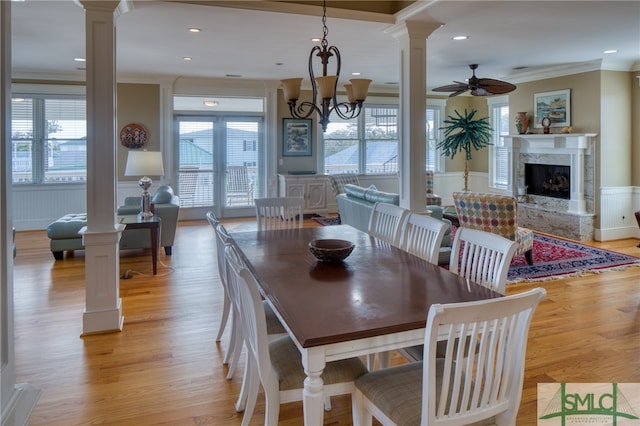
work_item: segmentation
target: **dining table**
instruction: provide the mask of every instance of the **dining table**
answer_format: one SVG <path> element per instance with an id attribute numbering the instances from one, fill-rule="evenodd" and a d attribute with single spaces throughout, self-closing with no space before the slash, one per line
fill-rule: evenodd
<path id="1" fill-rule="evenodd" d="M 442 267 L 437 266 L 348 225 L 329 226 L 261 231 L 230 232 L 247 267 L 254 275 L 263 296 L 271 306 L 300 351 L 306 377 L 303 392 L 304 425 L 323 425 L 323 382 L 321 376 L 327 362 L 391 350 L 424 343 L 427 314 L 432 305 L 474 301 L 501 297 L 502 295 L 457 275 Z M 309 242 L 318 239 L 340 239 L 352 242 L 355 246 L 351 254 L 343 261 L 323 262 L 316 259 L 308 248 Z"/>

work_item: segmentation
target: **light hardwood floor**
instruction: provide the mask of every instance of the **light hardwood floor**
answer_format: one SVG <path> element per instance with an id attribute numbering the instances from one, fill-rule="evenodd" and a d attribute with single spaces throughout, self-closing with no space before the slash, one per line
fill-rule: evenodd
<path id="1" fill-rule="evenodd" d="M 132 278 L 119 281 L 125 322 L 123 332 L 81 337 L 84 305 L 84 251 L 55 263 L 44 231 L 18 232 L 14 272 L 15 316 L 15 353 L 17 382 L 29 382 L 44 390 L 30 420 L 30 425 L 239 425 L 242 417 L 232 408 L 239 389 L 244 364 L 240 365 L 233 380 L 225 380 L 227 368 L 221 363 L 228 340 L 228 329 L 221 344 L 214 343 L 222 304 L 222 293 L 216 270 L 213 233 L 207 221 L 180 222 L 172 257 L 161 255 L 157 276 L 151 276 L 150 252 L 146 251 L 126 251 L 121 258 L 121 274 L 130 269 Z M 538 283 L 507 286 L 509 294 L 538 286 L 546 287 L 548 294 L 536 311 L 530 331 L 523 396 L 517 425 L 536 425 L 536 387 L 538 382 L 640 382 L 640 267 Z M 351 425 L 350 398 L 332 398 L 333 410 L 325 413 L 325 425 Z M 280 425 L 302 425 L 302 403 L 283 404 L 280 414 Z M 640 257 L 637 240 L 628 239 L 594 245 Z M 262 424 L 264 407 L 260 398 L 252 424 Z M 229 229 L 251 227 L 250 222 L 225 222 Z M 399 356 L 393 356 L 392 363 L 403 362 Z M 305 220 L 305 226 L 314 226 L 315 222 Z"/>

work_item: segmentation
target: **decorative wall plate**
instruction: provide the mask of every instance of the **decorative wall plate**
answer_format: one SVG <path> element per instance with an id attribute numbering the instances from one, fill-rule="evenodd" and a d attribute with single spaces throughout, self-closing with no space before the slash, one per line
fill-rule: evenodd
<path id="1" fill-rule="evenodd" d="M 133 123 L 129 123 L 123 127 L 120 133 L 120 141 L 122 145 L 128 148 L 133 149 L 141 148 L 147 143 L 148 133 L 145 127 L 141 125 Z"/>

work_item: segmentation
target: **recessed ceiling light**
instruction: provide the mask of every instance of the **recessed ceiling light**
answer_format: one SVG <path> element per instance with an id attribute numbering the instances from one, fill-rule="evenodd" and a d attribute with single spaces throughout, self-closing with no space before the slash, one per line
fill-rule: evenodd
<path id="1" fill-rule="evenodd" d="M 205 106 L 213 107 L 218 105 L 219 103 L 218 101 L 214 100 L 204 100 L 203 102 Z"/>
<path id="2" fill-rule="evenodd" d="M 619 51 L 615 49 L 610 49 L 612 50 L 604 50 L 603 53 L 606 54 L 611 54 L 616 53 Z"/>
<path id="3" fill-rule="evenodd" d="M 356 76 L 358 76 L 362 74 L 359 72 L 352 72 L 351 75 Z"/>
<path id="4" fill-rule="evenodd" d="M 453 40 L 457 41 L 466 40 L 470 37 L 465 35 L 460 35 L 458 36 L 453 36 L 452 39 Z"/>
<path id="5" fill-rule="evenodd" d="M 192 27 L 193 28 L 189 28 L 189 32 L 196 33 L 202 32 L 200 28 Z"/>
<path id="6" fill-rule="evenodd" d="M 84 58 L 77 57 L 73 59 L 75 60 L 73 61 L 80 62 L 86 62 L 86 59 Z"/>
<path id="7" fill-rule="evenodd" d="M 192 59 L 192 57 L 188 57 L 189 56 L 181 58 L 186 61 L 191 61 Z"/>
<path id="8" fill-rule="evenodd" d="M 319 38 L 312 38 L 311 41 L 314 42 L 319 42 L 322 40 Z"/>

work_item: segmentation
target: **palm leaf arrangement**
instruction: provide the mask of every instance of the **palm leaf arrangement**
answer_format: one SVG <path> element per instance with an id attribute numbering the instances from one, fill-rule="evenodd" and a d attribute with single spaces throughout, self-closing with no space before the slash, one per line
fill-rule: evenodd
<path id="1" fill-rule="evenodd" d="M 492 129 L 488 121 L 488 117 L 484 117 L 479 119 L 473 119 L 478 110 L 473 109 L 468 113 L 466 108 L 463 116 L 455 109 L 456 117 L 450 115 L 444 122 L 446 126 L 440 128 L 444 133 L 445 138 L 437 144 L 437 148 L 442 150 L 443 154 L 453 159 L 458 152 L 465 152 L 464 190 L 468 192 L 468 161 L 472 159 L 472 150 L 479 150 L 487 146 L 491 145 Z"/>

